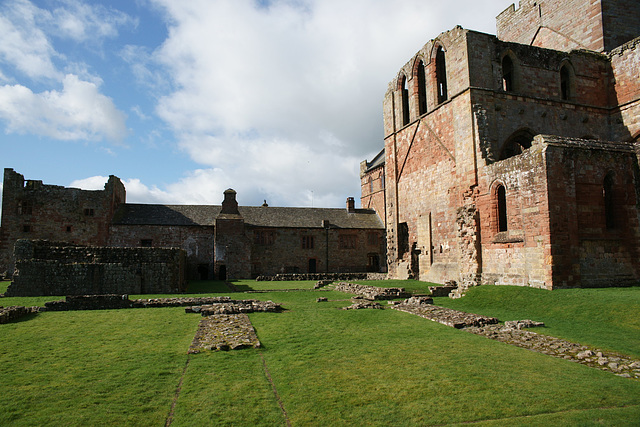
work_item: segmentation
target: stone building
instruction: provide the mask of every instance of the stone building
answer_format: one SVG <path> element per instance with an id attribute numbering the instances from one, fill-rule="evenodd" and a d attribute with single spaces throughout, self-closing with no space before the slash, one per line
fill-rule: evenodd
<path id="1" fill-rule="evenodd" d="M 521 0 L 518 9 L 513 5 L 497 16 L 497 37 L 457 27 L 426 43 L 400 70 L 390 83 L 383 102 L 384 128 L 384 158 L 361 163 L 362 205 L 375 209 L 386 220 L 388 273 L 395 278 L 413 277 L 439 283 L 454 279 L 461 287 L 485 283 L 520 285 L 549 288 L 635 284 L 640 280 L 639 177 L 638 159 L 640 130 L 640 3 L 636 0 Z"/>
<path id="2" fill-rule="evenodd" d="M 222 205 L 159 205 L 126 203 L 126 189 L 117 177 L 111 175 L 103 191 L 90 191 L 44 184 L 40 181 L 27 180 L 12 169 L 5 169 L 2 200 L 2 225 L 0 229 L 0 270 L 12 275 L 14 268 L 13 247 L 18 239 L 40 240 L 98 247 L 135 248 L 140 247 L 184 249 L 185 253 L 185 275 L 191 279 L 221 278 L 226 279 L 249 278 L 280 273 L 378 272 L 386 268 L 384 225 L 373 209 L 356 209 L 353 197 L 347 200 L 346 209 L 273 207 L 267 206 L 238 206 L 235 190 L 226 190 Z"/>

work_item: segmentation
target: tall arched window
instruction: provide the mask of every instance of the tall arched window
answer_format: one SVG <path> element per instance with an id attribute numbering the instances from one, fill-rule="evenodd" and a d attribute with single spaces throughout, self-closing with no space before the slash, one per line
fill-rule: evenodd
<path id="1" fill-rule="evenodd" d="M 424 63 L 421 59 L 418 64 L 417 71 L 418 98 L 419 111 L 419 115 L 425 114 L 427 111 L 427 99 L 426 95 L 425 72 L 425 68 Z"/>
<path id="2" fill-rule="evenodd" d="M 508 92 L 515 90 L 515 74 L 514 65 L 512 60 L 509 55 L 505 55 L 502 61 L 502 76 L 503 90 Z"/>
<path id="3" fill-rule="evenodd" d="M 401 85 L 402 99 L 402 122 L 403 126 L 408 124 L 410 120 L 409 107 L 409 97 L 408 84 L 406 76 L 403 76 Z"/>
<path id="4" fill-rule="evenodd" d="M 439 45 L 436 55 L 436 73 L 437 91 L 437 95 L 438 103 L 442 103 L 448 99 L 447 88 L 446 68 L 445 55 L 443 48 Z"/>
<path id="5" fill-rule="evenodd" d="M 506 194 L 506 190 L 503 185 L 499 185 L 496 190 L 497 203 L 498 223 L 498 232 L 503 232 L 508 230 L 507 222 L 507 217 Z"/>
<path id="6" fill-rule="evenodd" d="M 575 95 L 575 90 L 574 73 L 572 68 L 570 64 L 566 63 L 560 67 L 560 92 L 562 100 L 573 100 Z"/>
<path id="7" fill-rule="evenodd" d="M 614 188 L 613 174 L 610 172 L 605 176 L 603 184 L 603 190 L 604 208 L 606 229 L 613 229 L 616 225 L 615 216 L 614 211 L 615 213 L 614 194 Z"/>

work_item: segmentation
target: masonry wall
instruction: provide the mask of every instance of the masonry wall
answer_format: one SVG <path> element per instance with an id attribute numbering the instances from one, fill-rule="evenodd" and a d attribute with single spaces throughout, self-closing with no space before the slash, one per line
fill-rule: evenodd
<path id="1" fill-rule="evenodd" d="M 384 230 L 344 229 L 329 226 L 329 228 L 247 228 L 247 237 L 252 241 L 251 250 L 252 278 L 261 275 L 274 275 L 280 273 L 320 273 L 381 272 L 385 271 L 386 265 Z M 263 232 L 271 236 L 268 240 L 259 237 Z"/>
<path id="2" fill-rule="evenodd" d="M 41 181 L 31 180 L 25 181 L 23 175 L 5 168 L 3 186 L 2 233 L 0 237 L 0 271 L 7 271 L 10 275 L 13 270 L 13 245 L 19 239 L 44 239 L 86 245 L 103 246 L 107 244 L 110 223 L 117 206 L 125 202 L 126 196 L 124 187 L 117 177 L 111 176 L 104 189 L 99 191 L 90 191 L 45 184 Z"/>
<path id="3" fill-rule="evenodd" d="M 140 247 L 146 245 L 150 247 L 167 248 L 180 248 L 184 250 L 186 255 L 186 275 L 189 280 L 200 280 L 213 279 L 214 268 L 213 263 L 214 232 L 212 226 L 167 226 L 145 225 L 111 225 L 108 246 L 121 247 Z"/>
<path id="4" fill-rule="evenodd" d="M 174 293 L 186 290 L 186 282 L 184 273 L 185 261 L 184 253 L 181 249 L 95 247 L 69 246 L 64 243 L 59 243 L 46 241 L 18 240 L 15 246 L 16 270 L 12 282 L 5 295 L 12 296 L 116 294 Z"/>
<path id="5" fill-rule="evenodd" d="M 600 144 L 588 141 L 567 141 L 561 138 L 548 137 L 549 147 L 546 151 L 546 161 L 550 178 L 549 191 L 552 254 L 553 266 L 553 287 L 562 288 L 566 287 L 615 286 L 634 284 L 640 279 L 639 245 L 640 239 L 637 202 L 638 186 L 638 166 L 633 147 L 625 144 Z M 607 227 L 604 191 L 605 177 L 610 174 L 613 179 L 613 227 Z"/>
<path id="6" fill-rule="evenodd" d="M 383 222 L 386 220 L 385 203 L 385 175 L 384 166 L 380 166 L 367 171 L 361 171 L 360 177 L 361 183 L 361 206 L 365 209 L 373 209 L 378 215 Z"/>
<path id="7" fill-rule="evenodd" d="M 633 140 L 638 141 L 640 137 L 640 78 L 638 78 L 638 70 L 640 70 L 640 37 L 614 50 L 610 55 L 612 74 L 612 104 L 619 107 L 613 111 L 611 120 L 613 129 L 612 140 L 628 141 Z"/>

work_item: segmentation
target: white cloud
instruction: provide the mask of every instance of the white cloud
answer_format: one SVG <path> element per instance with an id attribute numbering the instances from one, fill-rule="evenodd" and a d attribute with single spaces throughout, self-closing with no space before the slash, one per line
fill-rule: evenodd
<path id="1" fill-rule="evenodd" d="M 124 13 L 113 9 L 108 9 L 100 4 L 92 5 L 76 0 L 60 0 L 61 6 L 54 9 L 51 13 L 49 23 L 54 29 L 51 33 L 58 37 L 69 38 L 79 42 L 84 41 L 89 41 L 93 42 L 98 41 L 104 38 L 111 38 L 117 36 L 119 27 L 126 25 L 138 26 L 138 21 Z"/>
<path id="2" fill-rule="evenodd" d="M 29 133 L 61 140 L 100 140 L 104 138 L 114 141 L 121 141 L 126 134 L 125 115 L 116 108 L 111 99 L 100 93 L 97 84 L 80 80 L 74 75 L 66 75 L 63 80 L 63 91 L 48 91 L 36 94 L 23 85 L 10 85 L 0 86 L 0 118 L 7 122 L 6 132 Z"/>

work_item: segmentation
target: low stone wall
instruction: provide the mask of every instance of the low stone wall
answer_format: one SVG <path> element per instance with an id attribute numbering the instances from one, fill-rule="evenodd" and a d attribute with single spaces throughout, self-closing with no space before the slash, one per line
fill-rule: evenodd
<path id="1" fill-rule="evenodd" d="M 17 240 L 14 250 L 16 268 L 13 277 L 13 281 L 6 291 L 5 296 L 87 295 L 114 294 L 176 293 L 186 290 L 185 267 L 185 253 L 183 249 L 159 248 L 128 248 L 71 246 L 67 244 L 37 240 Z"/>
<path id="2" fill-rule="evenodd" d="M 342 282 L 332 285 L 333 289 L 337 291 L 360 295 L 370 300 L 387 300 L 401 298 L 406 298 L 410 297 L 410 294 L 406 292 L 404 288 L 386 288 L 364 285 Z"/>
<path id="3" fill-rule="evenodd" d="M 16 320 L 24 316 L 31 314 L 37 313 L 40 311 L 40 307 L 29 307 L 19 306 L 1 307 L 0 305 L 0 324 L 8 323 Z"/>
<path id="4" fill-rule="evenodd" d="M 293 273 L 291 274 L 279 274 L 272 276 L 259 276 L 255 279 L 258 281 L 302 281 L 311 280 L 316 281 L 323 280 L 338 281 L 361 280 L 387 280 L 387 273 L 307 273 L 301 274 Z"/>

